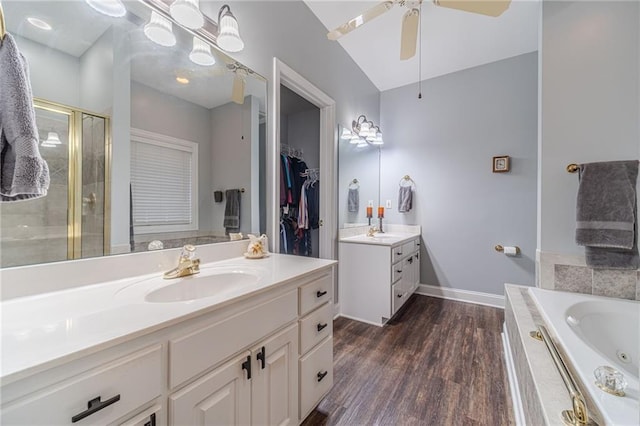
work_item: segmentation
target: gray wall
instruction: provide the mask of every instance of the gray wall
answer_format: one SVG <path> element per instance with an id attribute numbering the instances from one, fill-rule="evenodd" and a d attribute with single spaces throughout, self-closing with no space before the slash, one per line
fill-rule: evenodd
<path id="1" fill-rule="evenodd" d="M 537 93 L 537 52 L 523 55 L 424 81 L 422 101 L 417 99 L 415 84 L 381 93 L 381 113 L 385 143 L 382 153 L 381 200 L 391 199 L 394 207 L 385 214 L 388 223 L 421 224 L 424 245 L 421 262 L 421 283 L 502 295 L 504 282 L 534 285 L 536 236 Z M 405 215 L 397 212 L 398 183 L 406 173 L 416 181 L 414 209 Z M 492 156 L 509 155 L 512 161 L 511 173 L 492 173 Z M 494 251 L 494 244 L 519 245 L 523 252 L 521 257 L 507 257 Z"/>
<path id="2" fill-rule="evenodd" d="M 250 159 L 253 154 L 252 144 L 257 144 L 258 140 L 252 140 L 254 123 L 257 124 L 259 119 L 257 107 L 258 99 L 248 96 L 242 106 L 231 102 L 210 110 L 210 119 L 212 146 L 209 167 L 211 171 L 210 191 L 244 188 L 246 192 L 241 195 L 240 231 L 244 233 L 253 231 L 251 220 L 251 202 L 252 198 L 251 187 L 252 172 Z M 226 198 L 220 203 L 212 203 L 213 230 L 223 235 L 225 231 L 223 225 L 224 213 Z"/>
<path id="3" fill-rule="evenodd" d="M 240 31 L 245 44 L 243 51 L 232 56 L 272 81 L 273 56 L 277 57 L 322 90 L 336 101 L 336 123 L 346 124 L 362 113 L 375 120 L 379 120 L 379 103 L 380 93 L 357 65 L 337 42 L 328 40 L 326 36 L 327 30 L 302 1 L 242 1 L 233 3 L 233 11 L 241 26 Z M 219 3 L 201 2 L 201 8 L 210 16 L 217 16 Z"/>
<path id="4" fill-rule="evenodd" d="M 114 29 L 111 27 L 100 36 L 84 53 L 80 58 L 80 71 L 81 77 L 79 81 L 80 91 L 80 107 L 94 112 L 110 115 L 113 107 L 114 82 L 113 78 L 114 66 Z"/>
<path id="5" fill-rule="evenodd" d="M 198 143 L 198 202 L 199 230 L 206 231 L 213 229 L 212 210 L 213 197 L 211 187 L 211 135 L 210 110 L 203 107 L 153 89 L 145 85 L 131 81 L 131 127 L 193 142 Z"/>
<path id="6" fill-rule="evenodd" d="M 576 175 L 569 175 L 565 170 L 566 164 L 638 158 L 640 142 L 640 2 L 595 1 L 557 2 L 544 1 L 543 5 L 541 58 L 540 149 L 539 225 L 538 246 L 540 250 L 568 254 L 583 254 L 583 248 L 575 245 L 575 204 L 578 179 Z"/>
<path id="7" fill-rule="evenodd" d="M 55 102 L 73 106 L 79 106 L 80 100 L 80 86 L 78 82 L 80 78 L 80 63 L 78 58 L 22 37 L 14 35 L 18 47 L 27 60 L 30 72 L 30 78 L 33 94 L 36 97 Z"/>

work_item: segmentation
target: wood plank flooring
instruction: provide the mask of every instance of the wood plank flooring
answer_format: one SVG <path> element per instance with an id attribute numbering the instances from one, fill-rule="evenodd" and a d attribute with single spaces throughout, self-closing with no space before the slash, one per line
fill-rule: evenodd
<path id="1" fill-rule="evenodd" d="M 393 321 L 382 328 L 339 317 L 334 323 L 334 384 L 332 390 L 304 422 L 303 426 L 326 425 L 501 425 L 514 424 L 504 362 L 501 335 L 504 314 L 500 309 L 422 296 L 413 295 Z"/>

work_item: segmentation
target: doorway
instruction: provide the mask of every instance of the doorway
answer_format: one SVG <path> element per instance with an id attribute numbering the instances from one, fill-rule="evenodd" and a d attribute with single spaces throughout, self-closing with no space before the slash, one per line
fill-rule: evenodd
<path id="1" fill-rule="evenodd" d="M 318 197 L 319 201 L 318 213 L 317 248 L 312 245 L 311 252 L 321 258 L 336 259 L 337 213 L 335 190 L 337 183 L 337 175 L 335 171 L 337 152 L 335 128 L 335 101 L 299 74 L 278 59 L 274 58 L 273 70 L 274 74 L 270 89 L 273 114 L 270 115 L 268 162 L 271 166 L 268 177 L 269 186 L 268 227 L 272 240 L 272 251 L 281 253 L 280 228 L 281 214 L 280 203 L 281 197 L 280 180 L 282 171 L 281 165 L 281 143 L 283 136 L 281 106 L 282 92 L 286 98 L 290 92 L 313 106 L 319 110 L 319 124 L 314 132 L 318 133 L 317 148 L 312 149 L 317 152 L 317 164 L 307 164 L 308 173 L 312 181 L 315 177 L 319 183 Z M 287 128 L 287 136 L 285 148 L 295 155 L 295 143 L 288 139 L 290 135 Z M 302 145 L 302 155 L 304 159 L 307 155 Z M 309 114 L 314 114 L 314 108 L 309 108 Z"/>

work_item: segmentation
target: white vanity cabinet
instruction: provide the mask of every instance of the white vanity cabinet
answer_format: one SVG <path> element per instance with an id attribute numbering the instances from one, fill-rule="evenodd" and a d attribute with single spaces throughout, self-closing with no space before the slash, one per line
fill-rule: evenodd
<path id="1" fill-rule="evenodd" d="M 342 316 L 377 325 L 383 325 L 398 311 L 418 287 L 420 277 L 420 235 L 413 235 L 403 238 L 390 238 L 383 239 L 374 237 L 369 240 L 362 238 L 341 240 L 339 246 L 339 255 L 340 265 L 339 270 L 340 308 Z"/>
<path id="2" fill-rule="evenodd" d="M 105 348 L 74 357 L 69 361 L 2 383 L 0 422 L 4 425 L 90 425 L 94 424 L 138 426 L 183 425 L 279 425 L 300 423 L 331 388 L 333 370 L 332 325 L 332 304 L 333 270 L 327 266 L 199 315 L 192 315 Z"/>

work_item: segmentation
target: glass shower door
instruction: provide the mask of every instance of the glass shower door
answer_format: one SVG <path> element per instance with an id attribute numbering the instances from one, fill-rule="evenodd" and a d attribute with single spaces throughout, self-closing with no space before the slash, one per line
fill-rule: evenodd
<path id="1" fill-rule="evenodd" d="M 68 215 L 70 167 L 70 137 L 73 127 L 73 115 L 71 111 L 60 108 L 52 109 L 36 108 L 36 119 L 39 136 L 39 147 L 41 155 L 47 163 L 50 171 L 50 186 L 46 197 L 18 202 L 0 203 L 1 230 L 0 247 L 0 266 L 5 267 L 67 260 L 71 250 L 68 237 L 69 219 Z"/>

